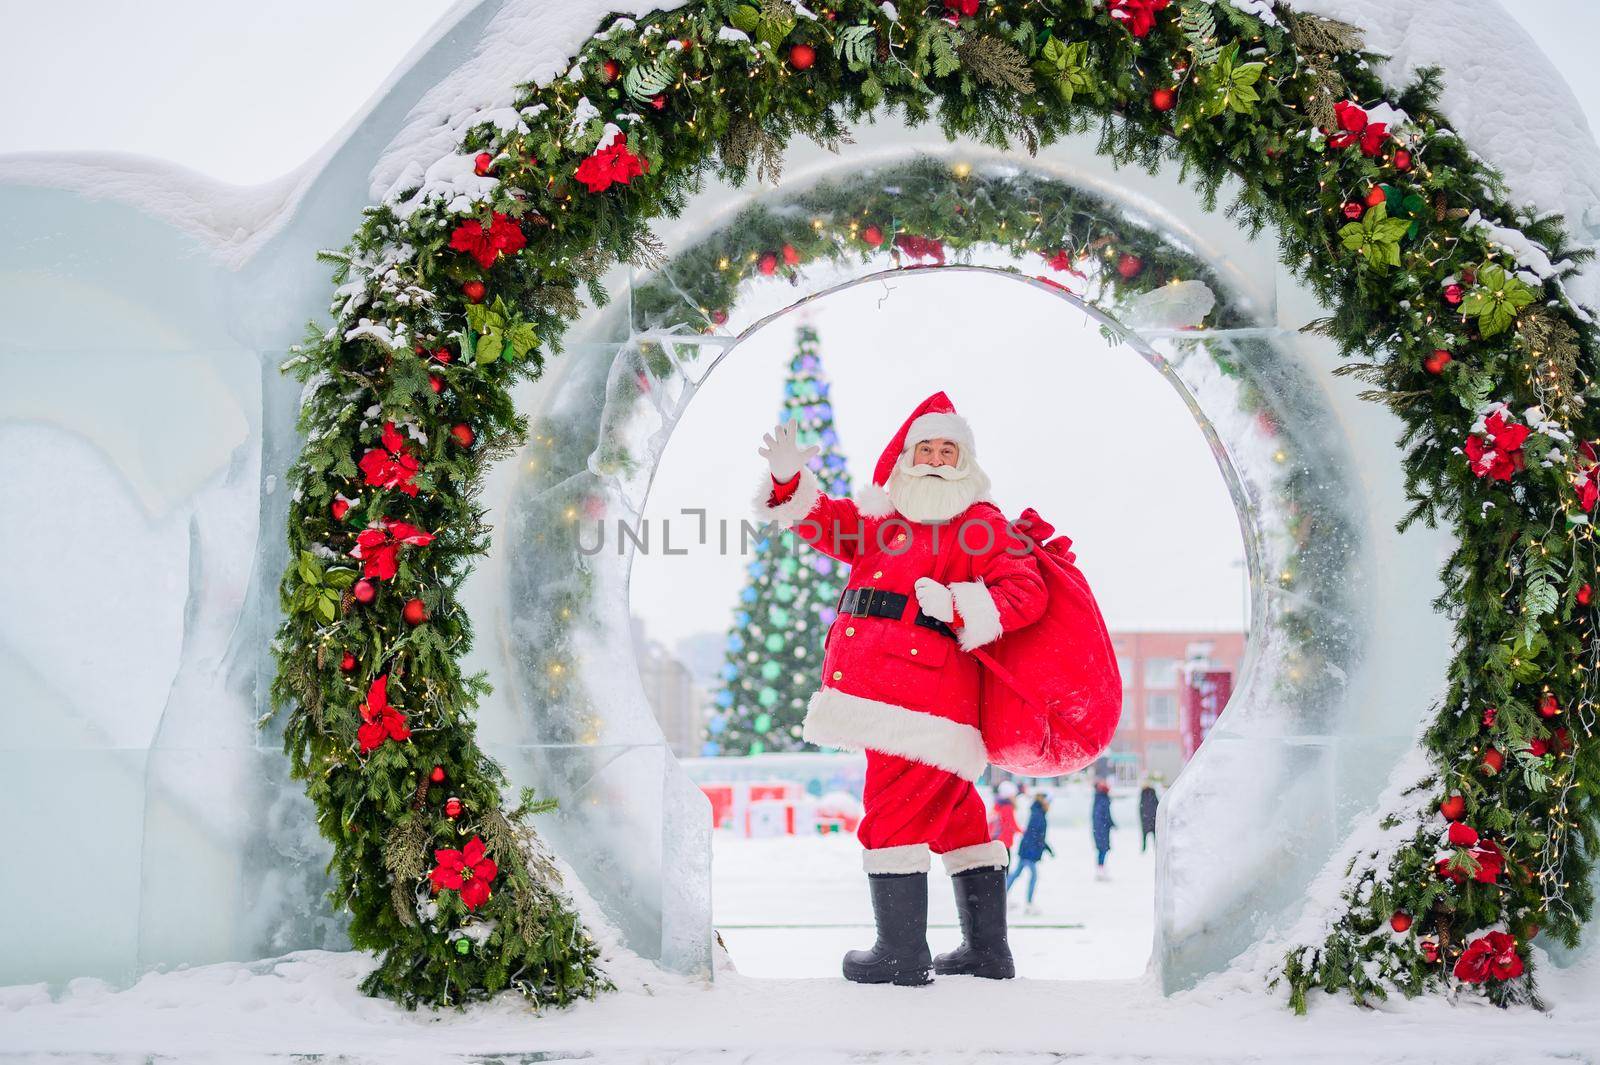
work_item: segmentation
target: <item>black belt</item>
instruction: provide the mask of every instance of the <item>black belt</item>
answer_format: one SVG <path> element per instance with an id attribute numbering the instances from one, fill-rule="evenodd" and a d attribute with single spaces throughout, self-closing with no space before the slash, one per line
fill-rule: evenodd
<path id="1" fill-rule="evenodd" d="M 907 595 L 869 587 L 858 587 L 845 590 L 841 596 L 837 608 L 839 612 L 860 616 L 869 616 L 899 619 L 903 616 L 909 599 Z M 924 613 L 919 609 L 913 623 L 933 630 L 954 639 L 957 635 L 947 623 Z"/>

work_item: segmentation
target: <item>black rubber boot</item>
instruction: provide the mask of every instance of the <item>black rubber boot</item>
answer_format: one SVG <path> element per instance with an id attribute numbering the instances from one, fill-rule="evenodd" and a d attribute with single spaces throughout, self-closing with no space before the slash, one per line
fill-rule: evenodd
<path id="1" fill-rule="evenodd" d="M 934 971 L 941 975 L 969 975 L 992 979 L 1009 979 L 1015 977 L 1015 967 L 1008 943 L 1005 880 L 1005 869 L 985 867 L 954 874 L 951 878 L 964 943 L 955 950 L 938 956 L 934 961 Z"/>
<path id="2" fill-rule="evenodd" d="M 870 874 L 868 878 L 877 932 L 876 942 L 870 950 L 851 950 L 843 958 L 843 976 L 854 982 L 921 986 L 930 982 L 931 957 L 926 938 L 927 916 L 927 873 L 907 874 Z"/>

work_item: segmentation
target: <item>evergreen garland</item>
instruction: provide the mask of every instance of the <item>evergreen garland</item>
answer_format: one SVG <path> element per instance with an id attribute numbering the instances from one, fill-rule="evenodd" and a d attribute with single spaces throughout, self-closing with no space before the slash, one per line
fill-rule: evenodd
<path id="1" fill-rule="evenodd" d="M 611 18 L 564 78 L 518 91 L 519 127 L 485 121 L 469 130 L 458 159 L 486 178 L 467 214 L 429 188 L 373 208 L 337 262 L 333 327 L 314 331 L 289 363 L 307 382 L 301 425 L 308 442 L 295 466 L 275 698 L 291 709 L 284 742 L 334 844 L 335 904 L 352 910 L 352 941 L 383 956 L 366 989 L 411 1004 L 461 1003 L 513 986 L 539 1002 L 562 1002 L 603 988 L 594 953 L 526 825 L 533 803 L 502 811 L 502 774 L 476 744 L 471 712 L 486 683 L 458 669 L 472 633 L 455 593 L 489 536 L 474 498 L 487 464 L 525 437 L 509 388 L 557 353 L 580 287 L 599 305 L 605 266 L 650 257 L 649 218 L 678 212 L 708 170 L 736 182 L 771 167 L 776 146 L 799 134 L 836 147 L 853 123 L 885 110 L 996 146 L 1033 148 L 1098 123 L 1103 154 L 1152 169 L 1176 161 L 1209 208 L 1236 177 L 1230 213 L 1251 230 L 1274 227 L 1286 261 L 1331 308 L 1323 329 L 1375 376 L 1406 425 L 1400 444 L 1413 522 L 1446 523 L 1458 533 L 1439 604 L 1457 623 L 1448 692 L 1425 739 L 1433 773 L 1381 818 L 1382 839 L 1353 858 L 1345 904 L 1319 941 L 1296 946 L 1281 968 L 1298 1009 L 1313 986 L 1366 999 L 1466 983 L 1500 1004 L 1534 998 L 1525 944 L 1537 928 L 1570 944 L 1590 915 L 1600 741 L 1595 738 L 1592 511 L 1597 495 L 1591 379 L 1596 337 L 1565 299 L 1560 282 L 1578 263 L 1557 219 L 1528 217 L 1437 111 L 1438 71 L 1396 88 L 1378 82 L 1370 57 L 1282 9 L 1270 21 L 1215 3 L 1215 57 L 1185 34 L 1181 12 L 1140 0 L 993 0 L 947 21 L 944 10 L 840 0 L 816 8 L 704 0 L 639 20 Z M 1388 130 L 1353 105 L 1389 100 L 1408 117 Z M 1536 246 L 1555 266 L 1541 276 L 1521 267 L 1508 244 Z M 1030 71 L 1073 91 L 1039 92 Z"/>

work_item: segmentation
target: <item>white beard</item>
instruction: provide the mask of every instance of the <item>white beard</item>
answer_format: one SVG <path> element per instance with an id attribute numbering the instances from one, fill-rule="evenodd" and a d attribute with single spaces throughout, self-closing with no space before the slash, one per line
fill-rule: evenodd
<path id="1" fill-rule="evenodd" d="M 888 481 L 887 490 L 891 501 L 900 514 L 914 522 L 927 523 L 946 521 L 960 514 L 976 501 L 987 498 L 991 486 L 988 477 L 976 463 L 964 455 L 959 465 L 938 467 L 911 464 L 911 457 L 908 451 L 896 465 Z"/>

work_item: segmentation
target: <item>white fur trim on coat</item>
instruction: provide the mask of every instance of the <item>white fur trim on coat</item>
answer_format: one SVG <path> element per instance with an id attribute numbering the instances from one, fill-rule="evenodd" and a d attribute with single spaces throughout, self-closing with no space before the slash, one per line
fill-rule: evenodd
<path id="1" fill-rule="evenodd" d="M 974 447 L 973 433 L 967 421 L 959 415 L 952 413 L 936 413 L 930 412 L 917 417 L 908 428 L 905 439 L 906 446 L 912 448 L 921 441 L 935 439 L 949 439 L 960 445 L 964 452 Z"/>
<path id="2" fill-rule="evenodd" d="M 950 586 L 956 609 L 962 617 L 963 625 L 959 632 L 959 644 L 962 649 L 968 651 L 991 642 L 999 637 L 1003 631 L 997 608 L 992 595 L 981 580 L 954 582 Z"/>
<path id="3" fill-rule="evenodd" d="M 982 867 L 1005 868 L 1009 862 L 1009 853 L 1004 843 L 998 840 L 993 840 L 984 843 L 957 849 L 945 853 L 941 856 L 947 873 L 951 875 Z"/>
<path id="4" fill-rule="evenodd" d="M 852 750 L 872 749 L 944 769 L 973 782 L 981 776 L 989 760 L 978 728 L 926 712 L 922 712 L 824 687 L 811 696 L 803 727 L 803 739 L 814 745 Z"/>
<path id="5" fill-rule="evenodd" d="M 799 472 L 800 480 L 790 498 L 774 507 L 766 505 L 774 488 L 771 472 L 763 473 L 761 486 L 753 500 L 754 513 L 763 521 L 775 521 L 785 524 L 791 524 L 805 518 L 821 496 L 821 487 L 812 471 L 803 467 Z"/>
<path id="6" fill-rule="evenodd" d="M 885 487 L 869 482 L 856 492 L 857 509 L 864 517 L 887 517 L 895 512 L 895 507 Z"/>
<path id="7" fill-rule="evenodd" d="M 930 853 L 927 844 L 913 844 L 907 845 L 863 850 L 863 867 L 868 874 L 911 874 L 928 872 L 930 867 Z"/>

